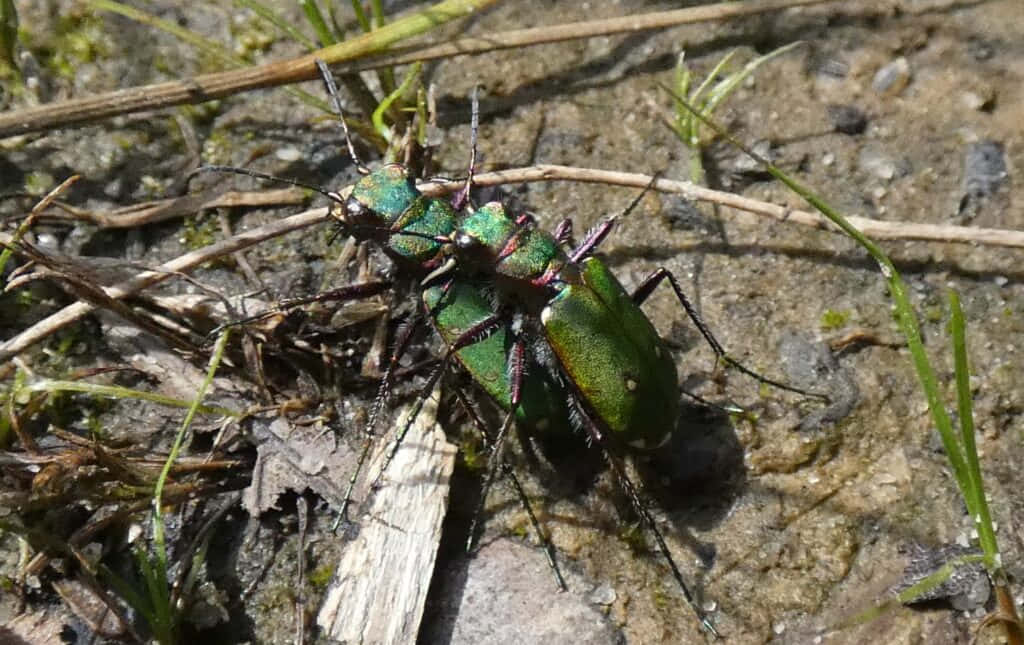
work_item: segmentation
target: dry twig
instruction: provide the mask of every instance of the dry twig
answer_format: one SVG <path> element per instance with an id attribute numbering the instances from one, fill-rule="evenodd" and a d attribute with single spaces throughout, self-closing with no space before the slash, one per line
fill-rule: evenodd
<path id="1" fill-rule="evenodd" d="M 205 209 L 239 207 L 258 207 L 301 204 L 307 198 L 306 191 L 292 187 L 291 188 L 244 192 L 232 191 L 216 194 L 212 191 L 135 204 L 108 212 L 102 212 L 76 208 L 62 202 L 54 202 L 53 207 L 38 214 L 39 219 L 80 220 L 92 223 L 103 229 L 133 228 L 184 216 Z"/>
<path id="2" fill-rule="evenodd" d="M 539 165 L 475 175 L 474 184 L 488 186 L 529 182 L 562 180 L 643 188 L 650 185 L 658 191 L 679 194 L 688 199 L 713 203 L 782 221 L 824 230 L 834 230 L 826 220 L 816 213 L 791 209 L 774 204 L 696 185 L 690 182 L 659 179 L 651 185 L 652 177 L 642 174 L 553 165 Z M 269 224 L 186 254 L 105 290 L 110 298 L 123 298 L 218 257 L 246 248 L 256 243 L 325 221 L 328 216 L 326 208 L 317 208 Z M 871 238 L 897 240 L 920 240 L 948 243 L 964 243 L 1017 248 L 1024 248 L 1024 232 L 1011 230 L 884 221 L 850 216 L 849 221 Z M 0 345 L 0 364 L 91 311 L 94 306 L 79 301 L 52 315 Z M 460 181 L 435 181 L 421 184 L 420 188 L 426 195 L 437 196 L 458 190 L 464 184 Z M 12 236 L 0 233 L 0 244 L 10 245 Z"/>
<path id="3" fill-rule="evenodd" d="M 0 138 L 61 127 L 70 127 L 119 115 L 186 104 L 196 104 L 253 89 L 279 86 L 319 78 L 314 60 L 319 59 L 332 65 L 356 59 L 386 47 L 396 40 L 380 42 L 381 29 L 297 58 L 240 69 L 197 76 L 190 79 L 125 89 L 98 95 L 38 106 L 0 115 Z M 560 41 L 665 28 L 685 24 L 718 20 L 774 11 L 796 6 L 822 3 L 829 0 L 748 0 L 744 2 L 729 2 L 678 10 L 504 32 L 488 36 L 459 39 L 442 44 L 407 48 L 336 67 L 336 73 L 345 74 L 403 64 L 542 44 Z M 472 4 L 478 9 L 491 3 L 495 0 L 480 0 Z"/>

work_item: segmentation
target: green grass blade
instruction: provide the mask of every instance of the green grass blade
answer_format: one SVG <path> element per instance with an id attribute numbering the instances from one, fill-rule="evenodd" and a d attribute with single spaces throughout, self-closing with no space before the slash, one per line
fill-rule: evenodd
<path id="1" fill-rule="evenodd" d="M 17 10 L 12 0 L 0 0 L 0 63 L 7 64 L 16 75 L 19 71 L 15 55 L 19 22 Z"/>
<path id="2" fill-rule="evenodd" d="M 150 605 L 148 598 L 139 592 L 139 590 L 104 564 L 98 564 L 98 570 L 101 579 L 112 587 L 119 597 L 125 601 L 131 608 L 140 614 L 147 624 L 154 625 L 156 621 L 156 616 L 153 609 Z"/>
<path id="3" fill-rule="evenodd" d="M 776 49 L 747 63 L 741 70 L 728 76 L 721 82 L 714 86 L 704 106 L 705 114 L 711 115 L 719 104 L 729 96 L 741 82 L 751 75 L 759 67 L 765 63 L 805 43 L 801 41 L 797 41 Z M 714 77 L 709 74 L 709 78 Z"/>
<path id="4" fill-rule="evenodd" d="M 689 89 L 692 79 L 692 75 L 685 61 L 685 51 L 678 55 L 674 76 L 674 85 L 678 94 L 682 96 L 689 96 Z M 689 114 L 682 108 L 677 106 L 677 114 L 680 119 Z"/>
<path id="5" fill-rule="evenodd" d="M 383 4 L 382 0 L 371 0 L 371 10 L 373 17 L 373 22 L 374 28 L 379 28 L 384 26 L 385 22 L 385 15 L 383 9 Z"/>
<path id="6" fill-rule="evenodd" d="M 166 32 L 192 45 L 198 50 L 225 64 L 240 67 L 248 65 L 248 61 L 235 55 L 215 41 L 210 40 L 192 31 L 181 27 L 172 22 L 154 16 L 112 0 L 88 0 L 89 4 L 96 9 L 110 11 L 149 26 Z M 285 87 L 285 91 L 302 102 L 324 112 L 332 112 L 327 102 L 295 87 Z"/>
<path id="7" fill-rule="evenodd" d="M 315 0 L 299 0 L 299 3 L 305 14 L 308 21 L 314 30 L 321 44 L 325 46 L 336 44 L 339 40 L 327 25 L 323 15 L 318 6 Z"/>
<path id="8" fill-rule="evenodd" d="M 210 360 L 206 376 L 200 386 L 184 419 L 176 437 L 174 443 L 156 483 L 153 496 L 154 514 L 154 536 L 160 552 L 164 552 L 164 541 L 162 517 L 162 492 L 173 465 L 183 444 L 189 428 L 195 415 L 201 406 L 202 400 L 212 381 L 224 352 L 230 332 L 230 328 L 225 328 L 218 337 Z"/>
<path id="9" fill-rule="evenodd" d="M 166 611 L 154 602 L 157 613 L 158 624 L 166 627 L 166 632 L 172 636 L 176 630 L 178 617 L 170 602 L 170 592 L 167 576 L 167 557 L 162 509 L 162 493 L 171 469 L 182 447 L 189 428 L 195 415 L 199 410 L 203 398 L 212 381 L 224 352 L 231 329 L 224 329 L 218 337 L 211 357 L 206 375 L 197 392 L 191 406 L 188 410 L 155 485 L 153 495 L 153 549 L 155 556 L 154 570 L 147 577 L 147 584 L 155 598 L 167 598 Z M 141 560 L 148 560 L 143 554 Z"/>
<path id="10" fill-rule="evenodd" d="M 953 559 L 947 562 L 930 574 L 911 586 L 903 590 L 891 600 L 859 613 L 841 623 L 838 628 L 848 628 L 868 623 L 880 617 L 885 613 L 905 604 L 912 602 L 943 584 L 960 568 L 978 562 L 984 562 L 985 558 L 981 555 L 965 555 Z"/>
<path id="11" fill-rule="evenodd" d="M 245 61 L 234 55 L 215 41 L 208 39 L 193 31 L 182 27 L 173 22 L 163 19 L 113 0 L 88 0 L 88 4 L 95 9 L 114 13 L 170 34 L 194 47 L 205 54 L 214 58 L 221 62 L 236 65 L 245 65 Z"/>
<path id="12" fill-rule="evenodd" d="M 915 584 L 900 592 L 897 596 L 898 601 L 904 604 L 912 602 L 918 598 L 936 589 L 949 579 L 957 569 L 980 562 L 984 563 L 985 557 L 981 555 L 965 555 L 953 559 L 945 563 L 938 569 Z"/>
<path id="13" fill-rule="evenodd" d="M 368 33 L 372 31 L 373 27 L 364 9 L 360 0 L 351 0 L 351 5 L 357 21 L 364 33 Z"/>
<path id="14" fill-rule="evenodd" d="M 974 508 L 972 518 L 978 531 L 979 542 L 986 557 L 986 567 L 990 572 L 998 568 L 998 547 L 987 501 L 984 494 L 984 488 L 975 441 L 975 431 L 973 419 L 972 398 L 969 380 L 969 367 L 967 355 L 964 318 L 958 294 L 951 290 L 949 294 L 951 314 L 950 329 L 953 341 L 955 373 L 962 447 L 966 461 L 968 475 L 969 489 L 964 490 L 965 497 L 970 496 L 974 498 L 973 504 L 968 503 L 968 509 Z"/>
<path id="15" fill-rule="evenodd" d="M 137 390 L 124 387 L 98 384 L 81 381 L 75 381 L 48 379 L 40 379 L 26 386 L 22 389 L 32 392 L 76 392 L 117 399 L 131 399 L 148 401 L 171 407 L 189 408 L 194 402 L 166 396 L 157 393 Z M 241 416 L 240 412 L 219 406 L 200 406 L 198 411 L 203 414 L 228 416 L 236 418 Z"/>
<path id="16" fill-rule="evenodd" d="M 143 577 L 152 610 L 152 618 L 150 625 L 156 640 L 161 643 L 174 643 L 173 626 L 174 622 L 172 616 L 173 610 L 170 605 L 166 558 L 161 549 L 155 553 L 152 559 L 146 551 L 144 547 L 140 545 L 135 551 L 137 567 Z"/>
<path id="17" fill-rule="evenodd" d="M 399 87 L 392 92 L 382 100 L 372 114 L 371 120 L 377 133 L 390 143 L 393 137 L 392 129 L 387 126 L 384 122 L 384 116 L 393 103 L 399 99 L 409 88 L 418 76 L 422 67 L 422 63 L 417 63 L 411 66 Z"/>
<path id="18" fill-rule="evenodd" d="M 732 50 L 725 55 L 705 77 L 701 83 L 695 88 L 691 94 L 685 94 L 693 105 L 703 108 L 703 114 L 711 114 L 711 109 L 706 106 L 706 101 L 701 101 L 702 95 L 716 80 L 724 68 L 734 56 L 737 50 Z"/>
<path id="19" fill-rule="evenodd" d="M 377 75 L 385 94 L 389 94 L 394 91 L 396 86 L 394 68 L 392 67 L 378 69 L 376 72 Z M 383 5 L 381 0 L 371 0 L 372 26 L 373 29 L 380 29 L 386 24 L 385 15 L 383 9 Z"/>
<path id="20" fill-rule="evenodd" d="M 402 40 L 418 35 L 452 20 L 465 17 L 482 8 L 495 3 L 497 0 L 445 0 L 414 14 L 397 19 L 379 29 L 314 52 L 316 56 L 330 64 L 381 51 Z"/>
<path id="21" fill-rule="evenodd" d="M 271 24 L 286 36 L 302 44 L 307 48 L 311 50 L 315 49 L 319 46 L 314 41 L 282 17 L 270 7 L 256 0 L 234 0 L 235 3 L 252 11 L 258 16 Z"/>

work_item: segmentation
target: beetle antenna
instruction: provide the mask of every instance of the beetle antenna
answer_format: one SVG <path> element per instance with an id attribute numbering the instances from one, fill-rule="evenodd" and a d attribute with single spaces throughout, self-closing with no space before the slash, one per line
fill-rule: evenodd
<path id="1" fill-rule="evenodd" d="M 470 157 L 466 181 L 464 188 L 455 195 L 452 200 L 452 204 L 456 211 L 461 210 L 465 205 L 469 203 L 471 189 L 473 184 L 476 161 L 477 161 L 477 147 L 479 123 L 479 102 L 478 95 L 479 85 L 474 85 L 471 95 L 471 124 Z"/>
<path id="2" fill-rule="evenodd" d="M 347 147 L 351 158 L 357 169 L 360 174 L 369 174 L 369 170 L 362 162 L 356 153 L 355 149 L 347 123 L 343 115 L 343 111 L 337 87 L 334 80 L 333 75 L 325 62 L 319 59 L 314 60 L 320 72 L 343 130 Z"/>
<path id="3" fill-rule="evenodd" d="M 326 190 L 320 187 L 293 179 L 268 174 L 246 168 L 223 165 L 204 165 L 190 172 L 186 179 L 186 186 L 196 176 L 201 173 L 210 172 L 228 173 L 248 176 L 253 178 L 287 184 L 295 186 L 316 192 L 339 204 L 343 204 L 342 198 L 335 192 Z"/>

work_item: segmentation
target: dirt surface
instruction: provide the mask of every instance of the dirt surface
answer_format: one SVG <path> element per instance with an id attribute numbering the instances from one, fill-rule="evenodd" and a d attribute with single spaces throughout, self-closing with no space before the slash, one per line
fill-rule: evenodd
<path id="1" fill-rule="evenodd" d="M 669 446 L 632 466 L 655 500 L 654 514 L 684 575 L 728 643 L 957 643 L 969 641 L 992 603 L 954 611 L 941 599 L 921 608 L 897 608 L 852 627 L 857 614 L 890 597 L 916 549 L 968 544 L 972 531 L 894 319 L 883 277 L 861 249 L 846 237 L 648 193 L 601 247 L 627 289 L 661 266 L 673 271 L 723 346 L 750 367 L 781 381 L 830 392 L 832 409 L 715 368 L 713 356 L 666 287 L 643 307 L 674 350 L 685 389 L 717 404 L 740 404 L 750 415 L 689 410 Z M 466 166 L 470 87 L 484 86 L 479 144 L 484 169 L 551 163 L 688 177 L 689 153 L 660 120 L 672 103 L 656 84 L 670 82 L 681 51 L 698 79 L 733 49 L 737 64 L 799 39 L 806 43 L 759 69 L 718 112 L 719 120 L 847 214 L 887 220 L 1024 230 L 1024 37 L 1024 15 L 1018 1 L 958 2 L 838 2 L 715 24 L 555 44 L 428 64 L 425 76 L 439 97 L 440 174 L 459 177 Z M 497 485 L 488 500 L 482 550 L 472 559 L 461 554 L 465 528 L 480 490 L 477 476 L 462 467 L 453 479 L 449 522 L 428 601 L 422 642 L 700 642 L 705 639 L 650 537 L 637 538 L 627 503 L 600 458 L 581 440 L 531 459 L 512 440 L 509 453 L 570 577 L 570 592 L 559 594 L 512 489 Z M 205 163 L 232 163 L 337 189 L 355 176 L 335 124 L 280 90 L 260 90 L 202 107 L 123 117 L 101 124 L 0 141 L 0 192 L 47 189 L 73 172 L 84 176 L 65 199 L 74 205 L 102 210 L 179 192 L 196 143 Z M 979 450 L 1006 568 L 1021 579 L 1022 350 L 1024 278 L 1021 250 L 961 244 L 886 242 L 920 316 L 924 340 L 954 409 L 946 289 L 959 291 L 966 314 Z M 161 32 L 110 14 L 86 15 L 76 2 L 15 2 L 35 56 L 23 60 L 32 88 L 3 94 L 6 109 L 212 71 L 219 64 Z M 232 583 L 211 583 L 209 606 L 225 608 L 232 618 L 211 633 L 240 641 L 277 642 L 293 638 L 297 537 L 294 496 L 285 496 L 257 522 L 236 511 L 218 532 L 215 569 Z M 59 253 L 101 256 L 126 273 L 180 255 L 199 239 L 223 237 L 212 212 L 203 220 L 177 220 L 121 232 L 46 222 L 36 227 L 36 242 Z M 314 292 L 352 273 L 332 265 L 342 245 L 327 246 L 326 229 L 277 239 L 246 252 L 248 261 L 277 297 Z M 183 363 L 176 373 L 201 377 L 205 356 L 179 358 L 156 341 L 126 340 L 125 323 L 104 314 L 66 333 L 73 347 L 58 367 L 32 352 L 24 358 L 42 374 L 73 366 L 123 365 L 139 355 Z M 298 44 L 263 33 L 252 15 L 229 4 L 154 2 L 148 10 L 232 48 L 247 48 L 263 61 L 300 54 Z M 637 190 L 594 185 L 542 183 L 508 188 L 506 199 L 530 209 L 547 228 L 570 216 L 578 234 L 631 202 Z M 624 0 L 604 3 L 507 2 L 460 25 L 473 34 L 675 8 L 675 4 Z M 375 386 L 355 377 L 375 327 L 363 324 L 338 341 L 351 359 L 334 363 L 334 382 L 298 382 L 283 394 L 341 388 L 338 444 L 354 447 Z M 704 151 L 710 186 L 803 209 L 803 203 L 725 144 Z M 145 435 L 145 442 L 165 448 L 181 414 L 121 403 L 96 414 L 112 437 Z M 329 531 L 334 516 L 318 496 L 306 495 L 314 504 L 306 571 L 330 570 L 345 545 Z M 197 280 L 231 296 L 255 291 L 234 264 L 222 263 L 195 271 Z M 47 575 L 33 581 L 29 609 L 84 631 L 79 619 L 59 608 Z M 5 339 L 67 299 L 53 290 L 40 292 L 35 308 L 2 320 Z M 242 405 L 257 399 L 243 371 L 222 374 L 213 398 Z M 241 231 L 301 209 L 231 211 L 231 229 Z M 4 534 L 0 573 L 11 577 L 18 560 L 17 541 Z M 862 339 L 833 353 L 824 344 L 857 331 Z M 193 294 L 196 286 L 174 280 L 161 294 Z M 426 337 L 412 352 L 419 358 L 436 353 L 436 341 Z M 4 216 L 24 212 L 25 201 L 0 203 Z M 323 587 L 308 583 L 306 607 L 315 607 Z M 256 183 L 229 178 L 222 185 L 254 190 Z M 387 263 L 371 256 L 371 272 L 387 272 Z M 5 621 L 15 608 L 10 597 L 0 602 Z M 1002 642 L 987 628 L 979 642 Z M 396 297 L 398 318 L 412 309 Z M 302 88 L 322 97 L 320 83 Z"/>

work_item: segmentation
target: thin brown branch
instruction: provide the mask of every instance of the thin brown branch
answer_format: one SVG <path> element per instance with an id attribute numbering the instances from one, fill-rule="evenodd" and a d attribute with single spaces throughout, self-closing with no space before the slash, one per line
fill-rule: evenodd
<path id="1" fill-rule="evenodd" d="M 468 55 L 477 55 L 505 49 L 526 47 L 570 40 L 661 29 L 695 23 L 729 19 L 812 4 L 823 4 L 832 0 L 748 0 L 720 3 L 668 11 L 507 31 L 487 36 L 460 38 L 447 43 L 423 47 L 398 48 L 386 54 L 368 57 L 344 69 L 348 71 L 361 71 L 380 67 Z"/>
<path id="2" fill-rule="evenodd" d="M 297 58 L 222 72 L 202 75 L 189 79 L 131 88 L 63 102 L 48 104 L 0 115 L 0 138 L 58 127 L 68 127 L 123 114 L 183 104 L 196 104 L 231 95 L 246 90 L 277 86 L 317 78 L 316 58 L 333 64 L 352 60 L 383 50 L 395 43 L 450 20 L 467 16 L 474 11 L 492 4 L 497 0 L 445 0 L 426 9 L 394 21 L 382 28 Z"/>
<path id="3" fill-rule="evenodd" d="M 729 2 L 677 10 L 503 32 L 488 36 L 459 39 L 447 43 L 400 50 L 371 58 L 363 58 L 385 48 L 398 39 L 381 41 L 379 33 L 395 24 L 301 57 L 234 70 L 197 76 L 193 78 L 119 90 L 98 95 L 38 106 L 0 115 L 0 138 L 61 127 L 71 127 L 119 115 L 186 104 L 196 104 L 253 89 L 279 86 L 317 78 L 318 74 L 314 61 L 319 58 L 332 65 L 362 59 L 336 68 L 337 73 L 344 74 L 413 62 L 488 52 L 568 40 L 665 28 L 685 24 L 727 19 L 810 4 L 819 4 L 830 0 L 748 0 L 744 2 Z M 491 4 L 492 0 L 480 0 L 472 4 L 478 8 Z"/>
<path id="4" fill-rule="evenodd" d="M 835 232 L 840 232 L 819 215 L 696 185 L 689 182 L 659 179 L 653 183 L 649 175 L 554 165 L 538 165 L 475 175 L 474 184 L 484 186 L 562 180 L 643 188 L 650 185 L 656 190 L 681 195 L 688 199 L 713 203 L 777 220 Z M 178 272 L 187 271 L 203 263 L 269 239 L 325 221 L 328 217 L 327 208 L 318 208 L 298 214 L 189 253 L 106 290 L 110 298 L 122 298 L 165 280 Z M 963 243 L 1016 248 L 1024 248 L 1024 231 L 882 221 L 849 216 L 848 220 L 869 236 L 880 239 L 905 240 L 920 240 L 948 243 Z M 0 345 L 0 364 L 93 310 L 92 304 L 77 302 L 52 315 Z M 456 191 L 463 186 L 463 181 L 435 181 L 421 184 L 420 189 L 429 196 L 437 196 Z M 0 244 L 10 244 L 11 236 L 0 232 Z"/>
<path id="5" fill-rule="evenodd" d="M 318 208 L 295 215 L 259 228 L 241 233 L 231 238 L 180 256 L 152 270 L 142 272 L 130 279 L 105 290 L 109 298 L 123 298 L 166 280 L 179 272 L 191 270 L 200 264 L 269 239 L 321 222 L 327 218 L 327 208 Z M 84 302 L 77 302 L 53 314 L 7 341 L 0 343 L 0 364 L 44 338 L 74 322 L 94 309 L 94 305 Z M 12 236 L 0 233 L 0 244 L 9 244 Z"/>
<path id="6" fill-rule="evenodd" d="M 886 221 L 853 216 L 846 218 L 867 236 L 877 239 L 902 240 L 918 240 L 949 243 L 962 243 L 1015 248 L 1024 248 L 1024 231 L 1001 229 Z M 714 203 L 778 220 L 830 231 L 839 232 L 828 220 L 814 212 L 791 209 L 771 203 L 726 192 L 709 189 L 687 182 L 659 178 L 651 187 L 658 191 L 679 194 L 688 199 Z M 504 170 L 475 176 L 474 183 L 478 185 L 493 185 L 560 180 L 626 186 L 642 188 L 650 184 L 652 176 L 641 174 L 554 165 L 538 165 L 532 167 Z M 456 190 L 444 184 L 430 184 L 420 187 L 427 194 Z"/>
<path id="7" fill-rule="evenodd" d="M 62 220 L 80 220 L 92 223 L 103 229 L 132 228 L 176 218 L 208 209 L 229 207 L 256 207 L 301 204 L 307 197 L 307 193 L 301 188 L 291 188 L 244 192 L 234 191 L 219 193 L 212 191 L 136 204 L 106 212 L 81 209 L 56 201 L 53 208 L 39 214 L 41 219 Z"/>

